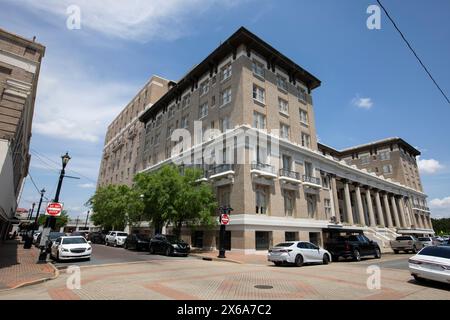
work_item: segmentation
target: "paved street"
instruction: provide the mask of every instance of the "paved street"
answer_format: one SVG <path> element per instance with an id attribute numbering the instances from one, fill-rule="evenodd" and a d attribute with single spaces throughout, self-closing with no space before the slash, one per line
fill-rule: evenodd
<path id="1" fill-rule="evenodd" d="M 13 291 L 0 293 L 0 299 L 450 299 L 450 287 L 436 283 L 420 284 L 416 283 L 404 267 L 410 255 L 386 255 L 380 260 L 369 259 L 361 262 L 340 262 L 327 265 L 315 265 L 300 267 L 275 267 L 267 262 L 238 264 L 228 262 L 206 261 L 199 259 L 156 256 L 148 256 L 142 253 L 131 252 L 118 248 L 95 248 L 98 256 L 90 262 L 119 262 L 119 256 L 123 255 L 130 260 L 134 259 L 142 261 L 134 263 L 96 266 L 88 265 L 81 267 L 81 288 L 72 290 L 67 288 L 66 283 L 70 276 L 63 269 L 57 279 L 47 282 L 17 289 Z M 381 266 L 381 288 L 370 290 L 366 285 L 368 277 L 367 267 L 374 264 Z M 101 254 L 117 253 L 116 259 Z M 257 289 L 257 285 L 269 286 L 269 289 Z"/>
<path id="2" fill-rule="evenodd" d="M 147 251 L 143 251 L 127 250 L 121 247 L 114 247 L 97 244 L 92 244 L 93 250 L 93 254 L 90 261 L 82 260 L 74 260 L 58 262 L 54 262 L 54 264 L 58 269 L 62 269 L 68 266 L 73 265 L 86 266 L 91 265 L 102 265 L 109 264 L 145 261 L 159 260 L 170 259 L 194 259 L 190 257 L 178 257 L 180 258 L 172 257 L 167 257 L 160 255 L 150 255 Z"/>

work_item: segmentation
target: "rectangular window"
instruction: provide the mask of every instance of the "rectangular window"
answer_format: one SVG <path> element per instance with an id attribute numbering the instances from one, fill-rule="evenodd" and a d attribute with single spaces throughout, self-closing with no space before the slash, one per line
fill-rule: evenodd
<path id="1" fill-rule="evenodd" d="M 168 117 L 170 118 L 174 117 L 175 113 L 175 105 L 171 106 L 170 105 L 168 112 Z"/>
<path id="2" fill-rule="evenodd" d="M 255 111 L 253 114 L 253 127 L 256 128 L 261 129 L 265 129 L 266 127 L 266 119 L 265 115 L 264 115 L 260 113 Z"/>
<path id="3" fill-rule="evenodd" d="M 188 117 L 186 116 L 182 118 L 181 121 L 181 128 L 185 128 L 185 130 L 188 126 Z"/>
<path id="4" fill-rule="evenodd" d="M 200 96 L 201 96 L 208 93 L 209 89 L 209 80 L 206 80 L 200 84 L 200 87 L 199 92 Z"/>
<path id="5" fill-rule="evenodd" d="M 214 94 L 211 98 L 211 107 L 214 107 L 216 103 L 216 98 L 215 100 L 216 96 Z"/>
<path id="6" fill-rule="evenodd" d="M 289 139 L 289 128 L 290 130 L 289 126 L 283 123 L 280 123 L 280 137 L 284 139 Z"/>
<path id="7" fill-rule="evenodd" d="M 206 103 L 202 104 L 199 108 L 199 119 L 201 119 L 207 116 L 208 114 L 208 103 Z"/>
<path id="8" fill-rule="evenodd" d="M 388 151 L 383 151 L 379 153 L 379 156 L 380 160 L 390 160 L 390 152 Z"/>
<path id="9" fill-rule="evenodd" d="M 231 102 L 231 88 L 228 88 L 221 92 L 221 106 L 222 106 L 230 102 Z"/>
<path id="10" fill-rule="evenodd" d="M 0 66 L 0 73 L 7 74 L 7 75 L 11 75 L 12 71 L 12 69 L 2 66 Z"/>
<path id="11" fill-rule="evenodd" d="M 264 68 L 263 64 L 257 61 L 253 60 L 252 65 L 252 70 L 255 75 L 259 76 L 264 78 Z"/>
<path id="12" fill-rule="evenodd" d="M 260 186 L 256 186 L 255 196 L 256 200 L 256 213 L 259 214 L 267 214 L 268 202 L 268 192 L 265 187 Z"/>
<path id="13" fill-rule="evenodd" d="M 254 84 L 253 87 L 253 99 L 254 99 L 262 103 L 265 103 L 265 90 L 262 88 Z"/>
<path id="14" fill-rule="evenodd" d="M 300 86 L 297 87 L 298 91 L 298 97 L 299 101 L 306 103 L 306 96 L 307 92 L 306 89 Z"/>
<path id="15" fill-rule="evenodd" d="M 301 133 L 301 144 L 303 147 L 310 148 L 311 146 L 310 139 L 310 135 L 309 135 L 305 133 Z"/>
<path id="16" fill-rule="evenodd" d="M 392 174 L 393 169 L 391 164 L 387 165 L 383 165 L 383 173 L 388 174 Z"/>
<path id="17" fill-rule="evenodd" d="M 231 77 L 232 73 L 232 68 L 231 63 L 229 63 L 221 69 L 222 78 L 222 82 L 223 81 Z"/>
<path id="18" fill-rule="evenodd" d="M 324 203 L 325 215 L 327 218 L 331 217 L 332 208 L 331 207 L 331 200 L 329 199 L 324 199 Z"/>
<path id="19" fill-rule="evenodd" d="M 370 157 L 368 155 L 364 155 L 360 157 L 361 163 L 363 165 L 369 164 L 370 162 Z"/>
<path id="20" fill-rule="evenodd" d="M 293 215 L 295 203 L 295 194 L 293 190 L 285 190 L 283 191 L 284 201 L 284 206 L 285 216 L 287 216 L 292 217 Z"/>
<path id="21" fill-rule="evenodd" d="M 289 109 L 288 106 L 288 101 L 284 100 L 285 99 L 278 98 L 279 110 L 281 112 L 285 114 L 288 114 Z"/>
<path id="22" fill-rule="evenodd" d="M 220 120 L 220 128 L 222 132 L 224 132 L 232 128 L 231 127 L 230 117 L 228 116 L 221 119 Z"/>
<path id="23" fill-rule="evenodd" d="M 288 87 L 287 89 L 287 79 L 284 77 L 278 74 L 277 77 L 277 85 L 279 89 L 283 89 L 281 90 L 287 91 Z"/>
<path id="24" fill-rule="evenodd" d="M 299 110 L 300 122 L 305 125 L 308 125 L 308 115 L 307 111 L 300 109 Z"/>
<path id="25" fill-rule="evenodd" d="M 182 106 L 183 108 L 187 108 L 190 104 L 190 94 L 185 95 L 182 99 Z"/>

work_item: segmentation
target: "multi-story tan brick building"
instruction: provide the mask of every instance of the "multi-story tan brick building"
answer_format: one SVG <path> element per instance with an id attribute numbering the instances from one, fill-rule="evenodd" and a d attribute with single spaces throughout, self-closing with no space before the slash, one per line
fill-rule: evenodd
<path id="1" fill-rule="evenodd" d="M 108 127 L 105 139 L 103 152 L 97 184 L 103 186 L 110 184 L 122 184 L 131 185 L 133 178 L 139 167 L 138 156 L 140 153 L 141 136 L 143 135 L 143 124 L 137 119 L 141 115 L 157 101 L 161 96 L 167 92 L 171 82 L 158 76 L 153 76 L 131 101 L 112 122 Z"/>
<path id="2" fill-rule="evenodd" d="M 10 223 L 16 212 L 18 198 L 22 188 L 24 179 L 27 175 L 30 161 L 29 147 L 37 86 L 42 58 L 45 52 L 45 47 L 34 40 L 29 40 L 19 36 L 0 29 L 0 191 L 0 240 L 4 239 L 10 227 Z"/>
<path id="3" fill-rule="evenodd" d="M 205 179 L 211 182 L 216 192 L 219 205 L 230 205 L 233 209 L 227 235 L 229 248 L 250 251 L 265 249 L 278 242 L 297 239 L 323 244 L 332 233 L 344 231 L 360 231 L 387 246 L 389 240 L 401 232 L 405 233 L 432 234 L 429 212 L 413 210 L 412 198 L 425 202 L 426 196 L 421 190 L 348 163 L 336 156 L 341 153 L 329 148 L 335 155 L 324 152 L 325 146 L 317 144 L 312 91 L 321 84 L 317 78 L 246 29 L 242 27 L 191 70 L 139 117 L 144 124 L 139 159 L 144 172 L 158 169 L 162 164 L 174 162 L 185 166 L 192 165 L 204 169 Z M 193 232 L 185 228 L 183 236 L 196 247 L 217 247 L 218 230 L 197 230 Z"/>

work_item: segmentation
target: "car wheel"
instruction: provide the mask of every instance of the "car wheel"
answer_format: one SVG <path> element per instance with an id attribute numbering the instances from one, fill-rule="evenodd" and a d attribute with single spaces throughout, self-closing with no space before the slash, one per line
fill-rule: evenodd
<path id="1" fill-rule="evenodd" d="M 124 245 L 125 250 L 126 249 L 128 249 L 128 244 L 126 242 Z"/>
<path id="2" fill-rule="evenodd" d="M 399 254 L 399 250 L 394 250 L 394 252 L 395 254 Z"/>
<path id="3" fill-rule="evenodd" d="M 424 279 L 419 277 L 420 276 L 418 276 L 414 274 L 413 275 L 413 276 L 416 282 L 420 282 L 420 283 L 424 282 Z"/>
<path id="4" fill-rule="evenodd" d="M 304 261 L 302 255 L 298 254 L 295 258 L 295 264 L 297 267 L 301 267 L 302 266 Z"/>
<path id="5" fill-rule="evenodd" d="M 117 247 L 117 241 L 115 239 L 114 243 L 114 247 Z"/>
<path id="6" fill-rule="evenodd" d="M 169 247 L 167 247 L 165 251 L 165 255 L 168 256 L 170 256 L 172 253 L 172 249 Z"/>
<path id="7" fill-rule="evenodd" d="M 380 259 L 381 257 L 381 252 L 379 248 L 375 248 L 375 251 L 374 256 L 376 259 Z"/>
<path id="8" fill-rule="evenodd" d="M 324 254 L 323 259 L 323 264 L 326 265 L 330 263 L 330 259 L 328 255 L 326 254 Z"/>
<path id="9" fill-rule="evenodd" d="M 107 240 L 105 242 L 105 246 L 109 246 L 109 244 Z"/>
<path id="10" fill-rule="evenodd" d="M 149 253 L 153 255 L 154 253 L 155 255 L 155 250 L 153 246 L 150 246 L 149 251 Z"/>
<path id="11" fill-rule="evenodd" d="M 361 261 L 361 256 L 359 250 L 355 249 L 353 252 L 353 260 L 356 261 Z"/>

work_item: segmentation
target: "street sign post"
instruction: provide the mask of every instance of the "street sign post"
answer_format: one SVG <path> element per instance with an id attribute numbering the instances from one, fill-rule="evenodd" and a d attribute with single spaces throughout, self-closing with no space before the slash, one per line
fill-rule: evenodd
<path id="1" fill-rule="evenodd" d="M 49 202 L 46 209 L 45 215 L 56 217 L 61 215 L 63 207 L 63 204 L 58 202 Z"/>
<path id="2" fill-rule="evenodd" d="M 226 229 L 226 225 L 229 223 L 230 219 L 229 215 L 232 210 L 233 212 L 233 210 L 230 206 L 219 207 L 220 215 L 220 224 L 219 243 L 220 241 L 219 253 L 218 258 L 226 258 L 225 253 L 225 245 Z"/>
<path id="3" fill-rule="evenodd" d="M 227 225 L 229 223 L 230 219 L 228 214 L 222 214 L 221 217 L 221 224 L 223 225 Z"/>

